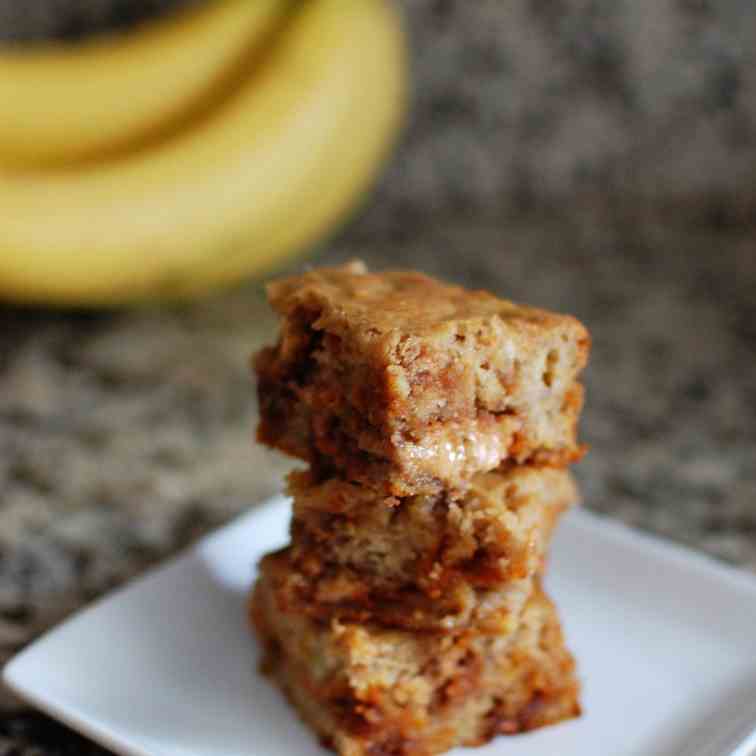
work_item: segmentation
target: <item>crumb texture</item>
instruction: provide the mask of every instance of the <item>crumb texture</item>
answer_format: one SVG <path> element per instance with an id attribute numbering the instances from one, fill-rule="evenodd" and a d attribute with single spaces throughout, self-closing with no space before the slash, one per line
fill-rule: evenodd
<path id="1" fill-rule="evenodd" d="M 341 756 L 428 756 L 462 745 L 480 745 L 499 735 L 526 731 L 579 715 L 578 689 L 573 658 L 565 648 L 558 616 L 551 602 L 538 587 L 529 601 L 516 633 L 490 636 L 464 631 L 448 634 L 422 634 L 386 629 L 374 625 L 333 622 L 322 624 L 286 610 L 275 590 L 275 574 L 288 569 L 284 552 L 263 559 L 260 578 L 251 603 L 251 616 L 266 650 L 265 670 L 280 684 L 301 715 Z"/>
<path id="2" fill-rule="evenodd" d="M 289 491 L 293 498 L 291 569 L 284 582 L 290 600 L 312 615 L 324 619 L 334 616 L 356 620 L 369 620 L 400 627 L 432 630 L 475 625 L 501 629 L 515 621 L 532 589 L 534 577 L 542 571 L 552 533 L 561 514 L 578 500 L 575 485 L 568 471 L 515 466 L 505 470 L 477 475 L 461 499 L 450 499 L 446 494 L 420 495 L 405 498 L 377 497 L 370 489 L 333 478 L 318 483 L 310 472 L 294 472 L 289 477 Z"/>
<path id="3" fill-rule="evenodd" d="M 577 380 L 587 360 L 590 340 L 584 327 L 573 318 L 508 302 L 483 291 L 468 291 L 413 272 L 368 273 L 360 263 L 310 272 L 270 284 L 269 302 L 283 319 L 278 343 L 261 351 L 255 361 L 261 410 L 259 440 L 312 463 L 316 468 L 399 496 L 465 488 L 474 474 L 494 469 L 504 461 L 563 465 L 580 457 L 582 451 L 577 439 L 577 420 L 582 404 L 582 386 Z"/>

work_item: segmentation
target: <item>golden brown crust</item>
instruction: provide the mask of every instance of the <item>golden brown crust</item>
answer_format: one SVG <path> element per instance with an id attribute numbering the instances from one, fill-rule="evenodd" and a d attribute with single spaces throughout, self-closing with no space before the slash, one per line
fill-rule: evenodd
<path id="1" fill-rule="evenodd" d="M 500 299 L 484 290 L 471 290 L 445 283 L 416 271 L 392 271 L 370 274 L 362 263 L 354 262 L 337 268 L 322 268 L 270 283 L 267 287 L 268 297 L 276 312 L 287 317 L 300 308 L 314 306 L 321 310 L 317 329 L 358 338 L 367 352 L 383 355 L 398 333 L 407 336 L 428 336 L 451 327 L 455 328 L 459 321 L 483 323 L 493 316 L 511 322 L 514 328 L 535 333 L 544 328 L 569 326 L 586 338 L 583 326 L 571 316 L 562 315 Z"/>
<path id="2" fill-rule="evenodd" d="M 266 557 L 251 605 L 253 621 L 266 650 L 266 671 L 279 682 L 305 719 L 341 756 L 429 756 L 459 745 L 480 745 L 494 737 L 544 726 L 579 714 L 579 689 L 572 657 L 566 649 L 554 607 L 540 589 L 535 592 L 516 631 L 506 636 L 484 636 L 469 630 L 442 636 L 386 630 L 375 626 L 340 623 L 321 624 L 280 607 L 269 576 L 284 567 L 279 556 Z"/>
<path id="3" fill-rule="evenodd" d="M 310 462 L 325 473 L 333 472 L 395 496 L 451 489 L 463 490 L 472 475 L 497 467 L 503 460 L 561 465 L 581 454 L 575 431 L 582 395 L 577 378 L 587 359 L 590 337 L 576 319 L 514 304 L 488 294 L 445 284 L 418 273 L 398 271 L 374 275 L 354 266 L 314 271 L 269 285 L 270 302 L 283 318 L 280 342 L 261 351 L 255 360 L 261 411 L 259 440 Z"/>

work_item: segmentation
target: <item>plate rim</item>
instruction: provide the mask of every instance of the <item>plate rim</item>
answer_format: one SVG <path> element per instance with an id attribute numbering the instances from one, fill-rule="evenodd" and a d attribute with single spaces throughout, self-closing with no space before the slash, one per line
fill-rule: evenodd
<path id="1" fill-rule="evenodd" d="M 71 623 L 94 613 L 106 603 L 116 602 L 124 592 L 138 588 L 158 575 L 180 566 L 182 562 L 189 561 L 195 548 L 203 539 L 181 550 L 174 555 L 149 568 L 120 586 L 77 610 L 71 615 L 47 630 L 7 661 L 0 673 L 0 681 L 20 700 L 102 747 L 120 756 L 153 756 L 143 749 L 133 747 L 122 739 L 113 735 L 111 729 L 103 724 L 99 724 L 84 713 L 72 712 L 70 706 L 59 703 L 18 677 L 18 671 L 29 657 L 36 653 L 53 636 Z M 216 534 L 231 524 L 214 531 L 211 535 Z"/>

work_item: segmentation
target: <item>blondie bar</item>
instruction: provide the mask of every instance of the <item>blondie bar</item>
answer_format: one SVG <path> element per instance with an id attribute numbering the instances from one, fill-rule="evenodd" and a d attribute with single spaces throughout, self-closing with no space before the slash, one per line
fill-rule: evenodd
<path id="1" fill-rule="evenodd" d="M 575 432 L 584 392 L 577 379 L 588 358 L 589 336 L 577 319 L 503 301 L 484 291 L 468 291 L 414 272 L 368 273 L 361 263 L 353 263 L 340 268 L 323 269 L 275 282 L 268 287 L 269 301 L 283 319 L 278 343 L 261 351 L 255 359 L 261 413 L 258 440 L 310 462 L 320 474 L 334 473 L 392 495 L 402 496 L 446 490 L 464 490 L 473 474 L 497 468 L 504 460 L 561 466 L 582 454 Z"/>
<path id="2" fill-rule="evenodd" d="M 343 756 L 430 756 L 460 745 L 479 745 L 500 734 L 510 734 L 547 725 L 579 714 L 578 689 L 573 658 L 565 647 L 556 610 L 540 588 L 531 597 L 516 631 L 507 635 L 482 635 L 470 630 L 445 635 L 414 633 L 335 621 L 323 624 L 286 609 L 275 592 L 276 574 L 289 569 L 281 554 L 266 556 L 261 565 L 261 574 L 251 602 L 251 616 L 266 650 L 265 670 L 276 679 L 305 719 L 327 744 Z"/>
<path id="3" fill-rule="evenodd" d="M 310 472 L 294 472 L 289 479 L 289 490 L 293 498 L 292 542 L 289 552 L 291 570 L 287 572 L 280 590 L 312 616 L 374 622 L 409 629 L 447 630 L 474 624 L 489 631 L 502 632 L 518 620 L 522 607 L 532 591 L 534 576 L 541 571 L 552 532 L 559 515 L 578 500 L 573 479 L 566 470 L 513 466 L 499 471 L 475 475 L 466 493 L 456 500 L 442 493 L 404 497 L 377 497 L 371 489 L 334 478 L 318 483 Z"/>

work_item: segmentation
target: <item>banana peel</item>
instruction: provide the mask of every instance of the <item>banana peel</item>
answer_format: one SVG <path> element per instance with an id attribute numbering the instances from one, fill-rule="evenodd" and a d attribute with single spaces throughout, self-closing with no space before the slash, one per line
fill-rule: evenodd
<path id="1" fill-rule="evenodd" d="M 383 0 L 309 0 L 298 7 L 271 48 L 234 95 L 208 117 L 170 139 L 115 160 L 68 170 L 0 175 L 0 297 L 14 302 L 82 306 L 118 306 L 145 300 L 178 300 L 200 295 L 254 273 L 260 273 L 317 240 L 334 227 L 366 192 L 394 141 L 405 109 L 407 73 L 405 41 L 396 9 Z"/>
<path id="2" fill-rule="evenodd" d="M 264 46 L 292 5 L 286 0 L 215 0 L 171 15 L 130 32 L 103 36 L 82 44 L 48 43 L 0 48 L 0 101 L 3 105 L 0 121 L 0 170 L 29 170 L 81 161 L 115 152 L 168 129 L 199 108 L 251 52 Z"/>

